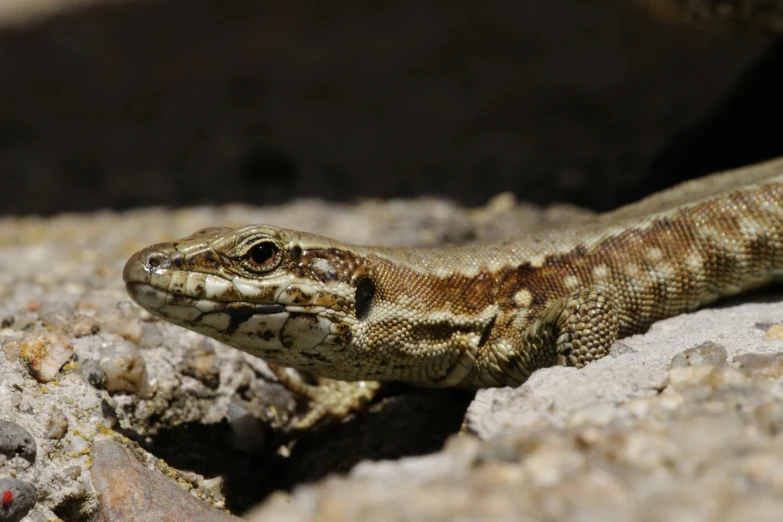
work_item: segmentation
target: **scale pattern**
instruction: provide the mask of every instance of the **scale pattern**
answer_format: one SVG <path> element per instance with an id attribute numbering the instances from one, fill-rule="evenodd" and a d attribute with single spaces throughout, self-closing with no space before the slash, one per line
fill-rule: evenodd
<path id="1" fill-rule="evenodd" d="M 491 387 L 521 384 L 536 369 L 558 364 L 580 367 L 604 356 L 617 338 L 646 330 L 653 322 L 783 278 L 783 158 L 689 182 L 601 216 L 583 226 L 491 244 L 435 249 L 388 249 L 348 245 L 316 235 L 264 225 L 208 229 L 176 242 L 154 245 L 135 254 L 126 264 L 124 276 L 130 296 L 141 306 L 168 321 L 205 334 L 271 362 L 336 379 L 402 381 L 427 386 Z"/>

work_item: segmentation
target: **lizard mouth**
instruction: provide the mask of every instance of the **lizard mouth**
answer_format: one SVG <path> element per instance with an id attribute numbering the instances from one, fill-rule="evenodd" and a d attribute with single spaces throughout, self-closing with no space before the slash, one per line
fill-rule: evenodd
<path id="1" fill-rule="evenodd" d="M 127 292 L 133 301 L 143 308 L 155 314 L 163 307 L 179 307 L 196 309 L 203 313 L 222 312 L 232 315 L 243 316 L 251 314 L 260 314 L 264 315 L 281 313 L 287 310 L 283 304 L 263 304 L 240 301 L 225 301 L 206 298 L 198 298 L 162 289 L 148 283 L 136 282 L 127 282 L 126 287 Z"/>
<path id="2" fill-rule="evenodd" d="M 288 306 L 281 304 L 261 304 L 242 301 L 224 301 L 183 295 L 142 282 L 126 282 L 126 289 L 132 300 L 153 315 L 179 326 L 210 336 L 254 355 L 262 356 L 268 360 L 290 365 L 287 359 L 279 354 L 294 346 L 314 348 L 329 337 L 331 321 L 318 315 L 318 311 L 324 307 L 308 306 Z"/>

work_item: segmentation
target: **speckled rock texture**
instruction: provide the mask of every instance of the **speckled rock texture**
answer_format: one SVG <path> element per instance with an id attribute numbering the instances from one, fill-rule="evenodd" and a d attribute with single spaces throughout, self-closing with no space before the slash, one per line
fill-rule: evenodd
<path id="1" fill-rule="evenodd" d="M 497 238 L 585 219 L 590 214 L 565 206 L 543 211 L 517 205 L 510 195 L 500 195 L 480 209 L 466 209 L 435 199 L 328 205 L 315 201 L 261 208 L 238 206 L 167 211 L 156 209 L 128 212 L 0 220 L 0 420 L 0 475 L 36 487 L 27 519 L 79 521 L 142 507 L 141 497 L 164 510 L 175 487 L 180 500 L 207 517 L 230 517 L 215 508 L 242 514 L 263 500 L 253 520 L 468 520 L 681 521 L 775 520 L 783 506 L 783 407 L 783 307 L 774 293 L 758 295 L 656 323 L 648 333 L 620 340 L 609 357 L 581 369 L 553 368 L 537 372 L 521 388 L 485 390 L 474 394 L 454 391 L 393 388 L 362 412 L 336 424 L 297 434 L 293 427 L 309 410 L 309 403 L 277 382 L 264 362 L 148 316 L 128 300 L 121 281 L 121 266 L 133 251 L 154 242 L 182 236 L 207 225 L 264 222 L 308 230 L 363 244 L 428 246 Z M 57 372 L 44 376 L 38 369 L 42 360 Z M 115 457 L 96 457 L 100 447 Z"/>
<path id="2" fill-rule="evenodd" d="M 309 403 L 277 382 L 264 362 L 188 331 L 154 319 L 130 302 L 122 284 L 121 269 L 128 256 L 141 247 L 215 224 L 235 226 L 253 222 L 277 223 L 366 244 L 427 246 L 508 235 L 520 230 L 551 226 L 584 218 L 585 212 L 561 206 L 544 211 L 518 206 L 509 195 L 498 196 L 481 209 L 468 210 L 440 200 L 369 202 L 356 205 L 328 205 L 312 200 L 279 207 L 253 208 L 240 206 L 169 211 L 154 209 L 115 214 L 65 215 L 53 218 L 7 218 L 0 221 L 0 416 L 1 476 L 14 476 L 37 487 L 37 502 L 29 516 L 59 517 L 65 520 L 87 520 L 98 511 L 101 497 L 95 481 L 94 445 L 98 439 L 110 439 L 129 448 L 152 473 L 165 473 L 190 493 L 189 498 L 241 513 L 264 499 L 269 492 L 337 471 L 345 471 L 364 458 L 392 458 L 438 450 L 450 433 L 458 431 L 471 394 L 426 390 L 394 389 L 356 417 L 312 433 L 294 433 L 295 422 L 309 411 Z M 133 484 L 133 474 L 119 474 L 119 478 Z M 137 488 L 145 487 L 147 481 L 139 479 Z"/>
<path id="3" fill-rule="evenodd" d="M 209 207 L 0 219 L 0 522 L 135 520 L 236 520 L 235 513 L 257 521 L 550 520 L 584 522 L 778 522 L 783 510 L 783 308 L 779 294 L 758 295 L 658 323 L 647 333 L 620 341 L 608 357 L 580 371 L 564 368 L 542 369 L 520 388 L 467 392 L 393 387 L 360 413 L 302 434 L 293 428 L 312 406 L 277 381 L 264 362 L 149 316 L 129 301 L 121 284 L 121 265 L 134 250 L 208 226 L 267 222 L 365 244 L 430 246 L 504 237 L 584 219 L 585 213 L 565 206 L 539 211 L 502 194 L 480 209 L 467 209 L 435 198 L 340 205 L 311 200 L 273 207 Z M 49 0 L 0 1 L 0 129 L 1 213 L 21 213 L 241 200 L 259 204 L 315 194 L 340 200 L 358 196 L 441 194 L 478 204 L 499 190 L 514 190 L 528 200 L 566 199 L 605 209 L 678 179 L 781 154 L 777 134 L 746 131 L 780 119 L 781 46 L 760 36 L 699 33 L 650 23 L 626 2 L 586 3 L 578 0 L 474 6 L 433 2 L 354 3 L 342 10 L 276 2 Z M 725 26 L 723 14 L 755 4 L 754 0 L 633 0 L 674 20 L 708 16 L 708 27 Z M 764 17 L 744 19 L 747 28 L 780 31 L 780 0 L 770 0 Z"/>

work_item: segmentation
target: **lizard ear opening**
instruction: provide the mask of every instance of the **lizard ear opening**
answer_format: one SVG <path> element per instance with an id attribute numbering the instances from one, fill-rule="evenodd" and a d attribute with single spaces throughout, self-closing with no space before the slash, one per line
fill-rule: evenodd
<path id="1" fill-rule="evenodd" d="M 363 277 L 357 284 L 355 298 L 355 309 L 357 319 L 362 320 L 366 318 L 369 313 L 375 293 L 375 287 L 370 277 Z"/>

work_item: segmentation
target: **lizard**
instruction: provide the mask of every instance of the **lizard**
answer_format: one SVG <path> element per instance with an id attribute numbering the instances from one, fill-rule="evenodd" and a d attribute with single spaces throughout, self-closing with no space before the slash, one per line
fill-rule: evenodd
<path id="1" fill-rule="evenodd" d="M 783 279 L 783 157 L 760 164 L 715 174 L 684 183 L 572 227 L 483 244 L 437 248 L 380 248 L 352 245 L 310 233 L 266 225 L 251 225 L 239 228 L 211 227 L 174 242 L 155 244 L 134 254 L 125 264 L 123 276 L 131 299 L 157 317 L 216 339 L 272 363 L 340 381 L 357 381 L 364 394 L 323 407 L 302 424 L 311 425 L 328 413 L 344 414 L 355 406 L 348 404 L 372 395 L 379 381 L 398 381 L 420 386 L 473 388 L 520 386 L 535 370 L 559 364 L 580 368 L 605 356 L 616 339 L 646 330 L 653 322 L 707 305 L 718 299 Z"/>

